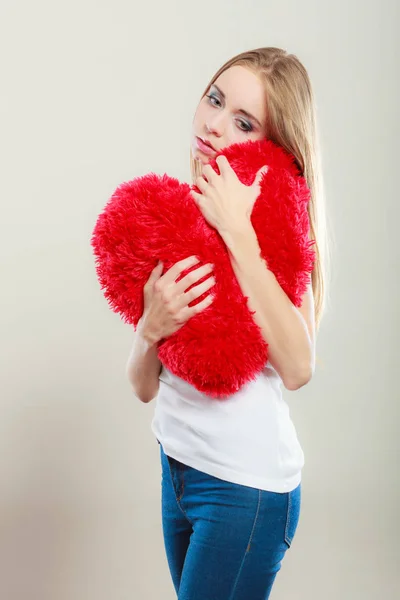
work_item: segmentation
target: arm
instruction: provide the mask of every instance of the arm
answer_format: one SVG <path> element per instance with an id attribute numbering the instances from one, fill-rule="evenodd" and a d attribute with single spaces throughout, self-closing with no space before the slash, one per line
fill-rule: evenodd
<path id="1" fill-rule="evenodd" d="M 159 387 L 159 376 L 162 368 L 162 364 L 157 355 L 157 343 L 153 336 L 146 330 L 142 319 L 141 318 L 136 329 L 133 345 L 131 351 L 126 367 L 126 373 L 131 384 L 134 394 L 141 402 L 148 403 L 156 397 Z"/>
<path id="2" fill-rule="evenodd" d="M 314 306 L 311 284 L 303 297 L 302 308 L 296 308 L 285 293 L 262 257 L 256 234 L 250 220 L 239 229 L 221 232 L 222 237 L 228 249 L 233 269 L 244 295 L 248 297 L 249 310 L 255 311 L 253 318 L 259 326 L 268 345 L 269 360 L 280 376 L 287 390 L 295 390 L 306 384 L 311 379 L 315 366 L 315 335 Z"/>
<path id="3" fill-rule="evenodd" d="M 135 394 L 142 402 L 147 403 L 155 398 L 159 389 L 159 377 L 162 367 L 157 350 L 159 341 L 170 336 L 181 328 L 190 318 L 204 310 L 212 303 L 213 297 L 210 292 L 204 300 L 192 307 L 188 307 L 190 303 L 211 289 L 215 283 L 214 278 L 210 277 L 202 283 L 197 283 L 214 269 L 209 263 L 195 269 L 177 281 L 182 273 L 199 262 L 197 257 L 191 256 L 176 263 L 162 275 L 163 265 L 161 260 L 153 270 L 144 288 L 144 308 L 143 313 L 137 325 L 133 346 L 126 367 L 126 372 Z"/>

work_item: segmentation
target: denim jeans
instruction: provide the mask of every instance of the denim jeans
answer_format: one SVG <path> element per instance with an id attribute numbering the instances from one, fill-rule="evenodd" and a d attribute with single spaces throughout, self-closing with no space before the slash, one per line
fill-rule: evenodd
<path id="1" fill-rule="evenodd" d="M 165 548 L 169 567 L 178 600 L 268 600 L 276 576 L 286 551 L 290 548 L 299 521 L 301 498 L 301 483 L 294 491 L 283 493 L 266 491 L 225 481 L 192 468 L 166 455 L 160 443 L 162 471 L 162 523 Z"/>

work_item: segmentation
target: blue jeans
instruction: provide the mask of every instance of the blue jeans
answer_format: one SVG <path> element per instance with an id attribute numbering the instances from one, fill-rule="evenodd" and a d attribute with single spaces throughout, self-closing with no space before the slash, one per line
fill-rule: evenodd
<path id="1" fill-rule="evenodd" d="M 290 547 L 299 521 L 301 498 L 301 484 L 292 492 L 280 493 L 266 491 L 225 481 L 192 468 L 166 455 L 160 443 L 162 471 L 162 523 L 165 548 L 169 567 L 178 600 L 268 600 L 276 576 L 286 551 Z"/>

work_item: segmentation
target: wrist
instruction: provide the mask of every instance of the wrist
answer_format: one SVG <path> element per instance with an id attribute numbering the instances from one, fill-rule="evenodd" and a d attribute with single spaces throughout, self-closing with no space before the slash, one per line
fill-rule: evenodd
<path id="1" fill-rule="evenodd" d="M 136 329 L 136 333 L 141 337 L 148 347 L 149 349 L 154 346 L 156 346 L 160 339 L 161 339 L 155 332 L 151 327 L 146 318 L 146 315 L 144 314 L 139 321 Z"/>
<path id="2" fill-rule="evenodd" d="M 229 251 L 232 253 L 239 250 L 252 244 L 256 247 L 258 247 L 258 240 L 250 219 L 235 226 L 231 226 L 230 228 L 220 232 L 222 238 Z"/>

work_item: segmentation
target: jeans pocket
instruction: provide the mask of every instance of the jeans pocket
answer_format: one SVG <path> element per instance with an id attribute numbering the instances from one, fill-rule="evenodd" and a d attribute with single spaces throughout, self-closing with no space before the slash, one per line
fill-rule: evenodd
<path id="1" fill-rule="evenodd" d="M 300 515 L 301 497 L 301 484 L 296 488 L 292 491 L 288 493 L 287 514 L 285 530 L 285 541 L 290 549 L 294 536 L 296 532 L 299 520 Z"/>

